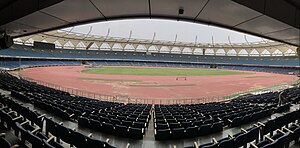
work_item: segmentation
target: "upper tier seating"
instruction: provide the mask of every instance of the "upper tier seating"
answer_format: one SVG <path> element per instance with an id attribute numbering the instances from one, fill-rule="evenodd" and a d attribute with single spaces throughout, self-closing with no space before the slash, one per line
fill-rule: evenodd
<path id="1" fill-rule="evenodd" d="M 1 60 L 0 61 L 0 67 L 2 67 L 8 69 L 14 69 L 20 67 L 24 68 L 29 67 L 46 66 L 54 66 L 75 65 L 81 65 L 81 63 L 80 61 L 68 60 L 32 60 L 28 59 L 16 60 L 18 59 L 13 60 L 9 59 L 10 60 L 3 59 Z"/>
<path id="2" fill-rule="evenodd" d="M 232 56 L 221 56 L 205 55 L 207 56 L 199 55 L 172 54 L 166 53 L 153 53 L 147 56 L 145 52 L 114 51 L 85 50 L 65 49 L 57 49 L 53 50 L 41 49 L 34 49 L 30 46 L 20 45 L 15 45 L 10 48 L 0 51 L 0 55 L 4 56 L 13 57 L 17 56 L 22 57 L 31 57 L 48 58 L 71 59 L 78 58 L 82 59 L 83 58 L 87 59 L 108 60 L 106 59 L 115 60 L 123 60 L 138 61 L 142 60 L 151 61 L 164 61 L 196 62 L 207 63 L 230 64 L 235 64 L 240 65 L 244 64 L 259 65 L 266 65 L 289 66 L 300 66 L 299 58 L 295 57 L 254 57 Z"/>
<path id="3" fill-rule="evenodd" d="M 15 69 L 20 67 L 24 68 L 28 67 L 47 66 L 52 66 L 81 65 L 81 61 L 73 60 L 49 60 L 27 59 L 1 59 L 0 57 L 0 67 L 7 69 Z M 210 65 L 208 64 L 183 63 L 173 62 L 152 62 L 146 61 L 148 62 L 138 61 L 119 61 L 121 60 L 115 61 L 108 60 L 100 61 L 96 61 L 92 60 L 87 63 L 92 64 L 108 66 L 137 66 L 158 67 L 168 67 L 201 68 L 210 68 Z M 258 66 L 252 66 L 232 65 L 217 65 L 218 69 L 229 69 L 233 70 L 254 71 L 267 72 L 278 73 L 287 74 L 291 72 L 297 73 L 298 72 L 297 68 L 291 67 L 280 67 Z"/>

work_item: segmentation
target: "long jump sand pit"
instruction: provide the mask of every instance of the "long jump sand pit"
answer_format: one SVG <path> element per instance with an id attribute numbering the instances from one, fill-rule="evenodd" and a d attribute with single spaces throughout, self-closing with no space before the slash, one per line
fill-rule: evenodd
<path id="1" fill-rule="evenodd" d="M 83 66 L 58 66 L 56 67 L 40 67 L 24 69 L 20 73 L 21 76 L 33 79 L 33 80 L 45 82 L 61 86 L 105 95 L 116 96 L 127 96 L 131 98 L 152 99 L 160 100 L 161 99 L 180 99 L 203 98 L 229 95 L 237 92 L 263 88 L 290 82 L 297 80 L 296 76 L 261 72 L 247 72 L 242 74 L 226 75 L 215 75 L 193 76 L 157 76 L 149 74 L 150 75 L 127 75 L 105 74 L 92 74 L 82 72 L 86 68 Z"/>

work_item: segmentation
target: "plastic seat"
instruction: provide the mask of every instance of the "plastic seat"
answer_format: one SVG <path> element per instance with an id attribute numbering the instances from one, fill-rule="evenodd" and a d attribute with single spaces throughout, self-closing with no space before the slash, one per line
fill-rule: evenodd
<path id="1" fill-rule="evenodd" d="M 98 120 L 99 120 L 98 116 L 94 115 L 89 115 L 89 119 Z"/>
<path id="2" fill-rule="evenodd" d="M 113 125 L 117 125 L 116 124 L 120 125 L 121 123 L 122 122 L 118 119 L 112 119 L 110 120 Z"/>
<path id="3" fill-rule="evenodd" d="M 129 127 L 132 126 L 133 122 L 132 121 L 128 121 L 124 120 L 122 121 L 122 125 Z"/>
<path id="4" fill-rule="evenodd" d="M 104 148 L 116 148 L 116 147 L 106 142 L 104 144 Z"/>
<path id="5" fill-rule="evenodd" d="M 242 119 L 242 124 L 245 124 L 251 122 L 251 118 L 252 114 L 247 114 L 249 115 L 245 115 Z"/>
<path id="6" fill-rule="evenodd" d="M 147 122 L 147 119 L 145 118 L 137 118 L 137 122 L 143 122 L 143 123 Z"/>
<path id="7" fill-rule="evenodd" d="M 171 130 L 172 139 L 181 139 L 186 138 L 185 135 L 186 137 L 185 130 L 184 128 L 174 128 L 172 129 Z"/>
<path id="8" fill-rule="evenodd" d="M 255 140 L 258 141 L 259 135 L 259 127 L 253 127 L 249 129 L 248 129 L 246 134 L 247 140 L 246 141 L 247 143 L 251 142 Z"/>
<path id="9" fill-rule="evenodd" d="M 89 121 L 89 119 L 85 117 L 79 116 L 78 119 L 78 125 L 80 126 L 89 127 L 90 126 Z"/>
<path id="10" fill-rule="evenodd" d="M 45 140 L 43 138 L 42 142 L 43 140 L 43 148 L 59 148 L 54 146 L 53 146 Z"/>
<path id="11" fill-rule="evenodd" d="M 29 137 L 28 131 L 27 131 L 17 122 L 15 123 L 16 127 L 15 135 L 18 137 L 19 137 L 19 132 L 21 136 L 20 135 L 21 139 L 21 143 L 24 144 L 27 137 Z"/>
<path id="12" fill-rule="evenodd" d="M 193 127 L 188 127 L 187 126 L 186 131 L 185 135 L 186 133 L 185 137 L 189 138 L 193 138 L 198 136 L 198 128 L 200 127 L 195 126 Z"/>
<path id="13" fill-rule="evenodd" d="M 172 129 L 176 128 L 180 128 L 181 127 L 180 123 L 169 123 L 169 127 Z"/>
<path id="14" fill-rule="evenodd" d="M 230 125 L 230 127 L 234 127 L 238 126 L 242 124 L 242 117 L 237 117 L 233 119 Z"/>
<path id="15" fill-rule="evenodd" d="M 287 145 L 288 141 L 289 134 L 285 134 L 283 135 L 271 143 L 263 147 L 266 148 L 283 148 Z"/>
<path id="16" fill-rule="evenodd" d="M 179 122 L 175 119 L 173 118 L 167 119 L 166 117 L 167 122 L 170 123 L 176 123 Z"/>
<path id="17" fill-rule="evenodd" d="M 194 121 L 193 124 L 193 125 L 198 126 L 200 127 L 203 123 L 203 121 L 197 120 L 198 121 Z"/>
<path id="18" fill-rule="evenodd" d="M 203 144 L 198 147 L 200 148 L 218 148 L 218 143 L 205 143 L 207 144 Z"/>
<path id="19" fill-rule="evenodd" d="M 109 133 L 109 134 L 114 133 L 114 126 L 110 123 L 104 123 L 106 122 L 102 123 L 101 130 L 102 132 Z"/>
<path id="20" fill-rule="evenodd" d="M 213 123 L 211 128 L 213 133 L 214 133 L 218 132 L 223 131 L 223 122 L 222 121 L 218 121 L 220 122 Z"/>
<path id="21" fill-rule="evenodd" d="M 49 131 L 52 135 L 57 136 L 58 136 L 57 127 L 56 129 L 57 124 L 52 120 L 48 118 L 45 118 L 46 124 L 46 135 Z"/>
<path id="22" fill-rule="evenodd" d="M 202 136 L 200 135 L 206 135 L 211 133 L 212 131 L 211 127 L 213 126 L 210 124 L 203 124 L 205 125 L 201 125 L 199 128 L 198 135 Z"/>
<path id="23" fill-rule="evenodd" d="M 276 134 L 271 137 L 271 139 L 275 140 L 283 136 L 283 133 L 277 132 Z"/>
<path id="24" fill-rule="evenodd" d="M 145 128 L 145 123 L 139 122 L 133 122 L 133 123 L 132 127 L 139 128 Z"/>
<path id="25" fill-rule="evenodd" d="M 166 123 L 168 123 L 163 119 L 155 119 L 155 123 L 163 123 L 161 124 Z"/>
<path id="26" fill-rule="evenodd" d="M 171 131 L 168 129 L 163 129 L 161 130 L 155 130 L 155 140 L 170 140 L 171 138 Z"/>
<path id="27" fill-rule="evenodd" d="M 105 117 L 99 117 L 99 121 L 102 122 L 110 123 L 108 122 L 110 122 L 109 118 Z"/>
<path id="28" fill-rule="evenodd" d="M 89 122 L 90 122 L 89 126 L 91 129 L 98 130 L 98 131 L 102 129 L 101 128 L 102 124 L 98 121 L 93 119 L 90 119 Z"/>
<path id="29" fill-rule="evenodd" d="M 203 121 L 203 124 L 209 124 L 213 123 L 213 119 L 207 119 Z"/>
<path id="30" fill-rule="evenodd" d="M 184 121 L 186 122 L 181 122 L 181 126 L 185 128 L 190 127 L 192 126 L 192 122 L 190 122 Z"/>
<path id="31" fill-rule="evenodd" d="M 11 148 L 12 146 L 7 140 L 1 137 L 0 138 L 0 144 L 1 148 Z"/>
<path id="32" fill-rule="evenodd" d="M 105 142 L 99 140 L 89 137 L 87 137 L 86 139 L 87 143 L 86 141 L 87 145 L 84 147 L 91 148 L 95 148 L 93 147 L 97 148 L 95 147 L 104 148 Z"/>
<path id="33" fill-rule="evenodd" d="M 232 138 L 228 138 L 218 141 L 218 148 L 234 148 L 235 144 L 234 146 L 234 139 Z"/>
<path id="34" fill-rule="evenodd" d="M 119 136 L 125 137 L 128 136 L 128 128 L 125 126 L 116 124 L 114 127 L 115 127 L 115 133 Z"/>
<path id="35" fill-rule="evenodd" d="M 290 141 L 294 141 L 292 140 L 298 141 L 300 136 L 300 127 L 299 127 L 295 129 L 294 128 L 293 133 L 290 133 Z"/>
<path id="36" fill-rule="evenodd" d="M 157 123 L 155 125 L 157 130 L 158 129 L 168 129 L 169 127 L 169 125 L 167 124 Z"/>
<path id="37" fill-rule="evenodd" d="M 270 142 L 266 140 L 264 140 L 259 142 L 255 145 L 260 148 L 262 147 L 265 147 L 266 145 L 270 144 Z M 269 146 L 267 146 L 267 147 L 268 147 Z"/>
<path id="38" fill-rule="evenodd" d="M 71 132 L 70 136 L 72 140 L 71 140 L 70 144 L 71 144 L 77 147 L 78 148 L 83 148 L 87 146 L 87 143 L 86 136 L 78 132 Z"/>
<path id="39" fill-rule="evenodd" d="M 26 137 L 26 140 L 30 143 L 32 144 L 32 148 L 41 148 L 43 146 L 43 142 L 42 139 L 41 139 L 35 135 L 34 136 L 31 132 L 27 132 L 27 134 L 25 134 L 29 137 Z"/>
<path id="40" fill-rule="evenodd" d="M 53 140 L 47 143 L 56 148 L 64 148 L 61 144 Z M 45 140 L 44 144 L 46 142 Z M 44 141 L 44 140 L 43 139 L 43 141 Z"/>
<path id="41" fill-rule="evenodd" d="M 246 143 L 247 145 L 247 134 L 242 132 L 238 133 L 240 134 L 234 135 L 234 143 L 235 147 L 241 147 L 245 145 Z"/>
<path id="42" fill-rule="evenodd" d="M 71 132 L 74 132 L 70 130 L 62 125 L 58 125 L 58 123 L 56 128 L 57 130 L 57 134 L 59 134 L 55 137 L 58 137 L 67 143 L 71 144 L 73 140 L 71 137 Z"/>
<path id="43" fill-rule="evenodd" d="M 139 128 L 137 128 L 129 127 L 128 131 L 129 135 L 130 138 L 137 139 L 142 139 L 143 137 L 144 132 L 143 129 Z"/>
<path id="44" fill-rule="evenodd" d="M 265 135 L 269 133 L 271 133 L 271 137 L 273 132 L 276 128 L 277 130 L 277 127 L 275 121 L 276 120 L 271 120 L 267 121 L 266 124 L 265 122 L 263 127 L 262 125 L 262 134 Z"/>

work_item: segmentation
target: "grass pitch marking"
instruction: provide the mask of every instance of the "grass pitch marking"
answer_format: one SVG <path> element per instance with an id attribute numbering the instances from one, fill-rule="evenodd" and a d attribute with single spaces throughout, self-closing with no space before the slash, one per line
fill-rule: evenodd
<path id="1" fill-rule="evenodd" d="M 128 86 L 137 87 L 170 87 L 185 86 L 196 86 L 196 84 L 131 84 Z"/>
<path id="2" fill-rule="evenodd" d="M 276 76 L 250 76 L 248 77 L 244 77 L 247 78 L 276 78 Z"/>
<path id="3" fill-rule="evenodd" d="M 234 71 L 215 69 L 207 69 L 187 68 L 163 68 L 159 67 L 155 68 L 143 67 L 111 67 L 106 67 L 91 69 L 86 69 L 82 71 L 83 73 L 96 74 L 101 74 L 122 75 L 132 75 L 153 76 L 213 76 L 230 75 L 251 74 L 253 74 L 253 72 L 248 72 Z"/>

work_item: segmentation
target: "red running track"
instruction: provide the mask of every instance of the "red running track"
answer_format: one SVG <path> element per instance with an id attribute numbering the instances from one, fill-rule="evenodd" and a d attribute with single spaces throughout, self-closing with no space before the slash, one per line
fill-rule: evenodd
<path id="1" fill-rule="evenodd" d="M 236 92 L 262 88 L 290 82 L 297 79 L 295 76 L 261 72 L 256 72 L 249 74 L 236 75 L 218 76 L 186 76 L 187 80 L 176 80 L 176 76 L 145 76 L 123 75 L 86 74 L 80 72 L 85 68 L 82 66 L 58 66 L 56 67 L 40 67 L 24 69 L 20 73 L 20 75 L 34 80 L 46 82 L 69 88 L 72 88 L 85 91 L 114 96 L 118 95 L 131 97 L 132 98 L 155 99 L 184 99 L 199 98 L 221 96 L 232 94 Z M 141 82 L 119 82 L 92 80 L 83 80 L 79 78 L 93 78 L 127 80 L 138 80 Z"/>

